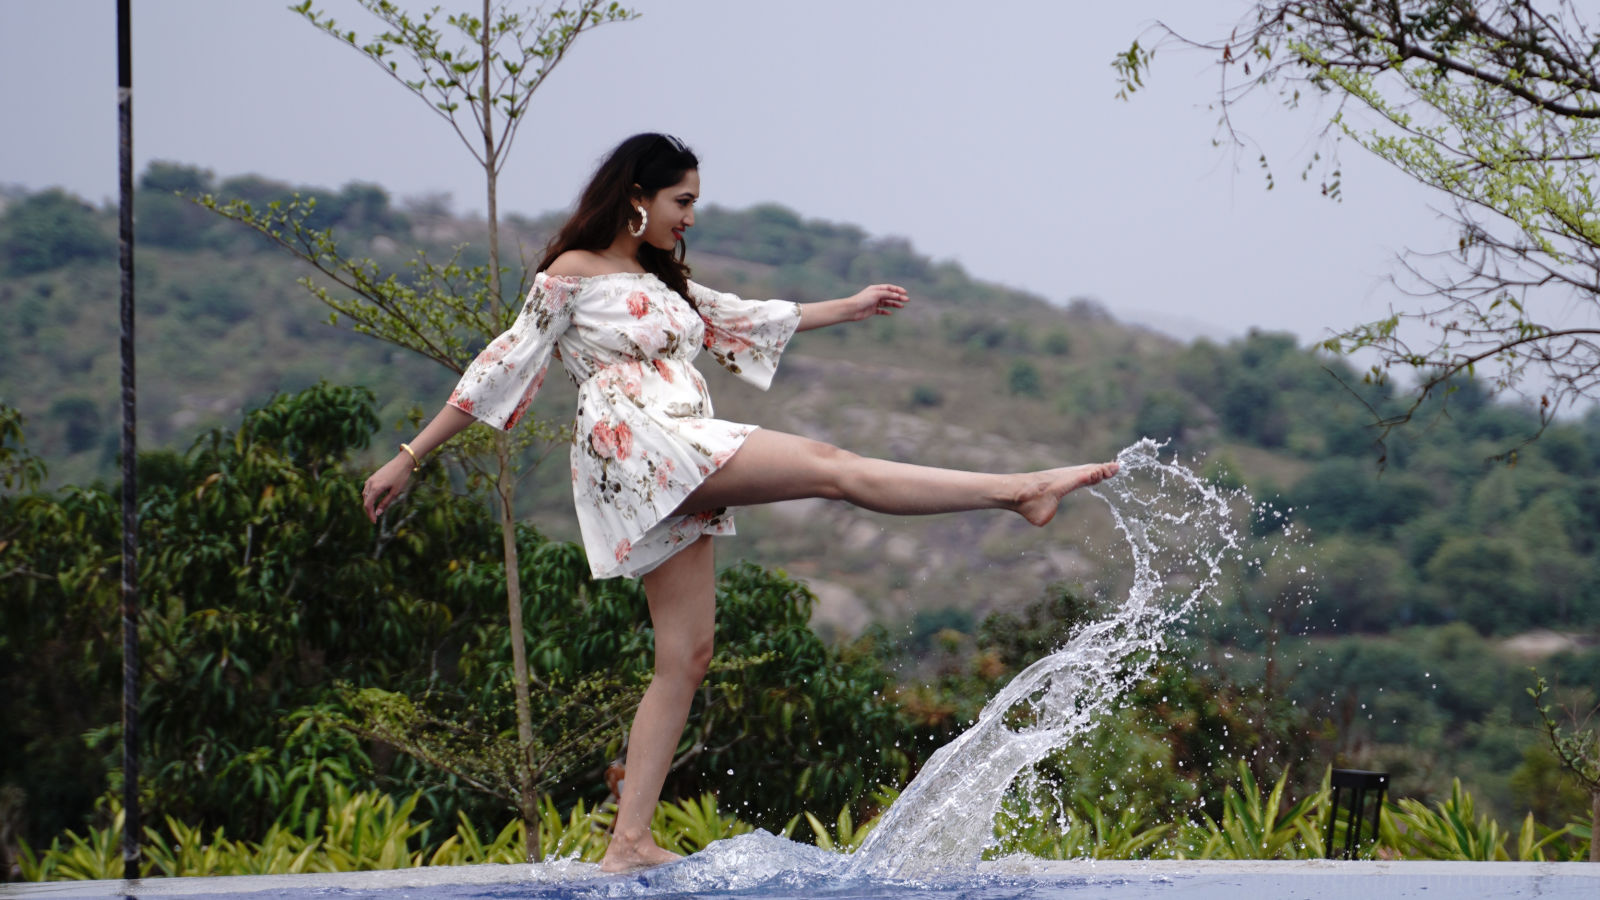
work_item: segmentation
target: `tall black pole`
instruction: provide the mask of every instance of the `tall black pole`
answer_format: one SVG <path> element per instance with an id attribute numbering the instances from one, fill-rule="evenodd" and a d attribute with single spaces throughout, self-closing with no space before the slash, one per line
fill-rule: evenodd
<path id="1" fill-rule="evenodd" d="M 119 231 L 121 282 L 121 312 L 122 510 L 121 608 L 123 631 L 123 753 L 124 797 L 123 878 L 137 879 L 140 866 L 140 828 L 138 737 L 139 664 L 137 630 L 138 608 L 137 567 L 136 400 L 135 391 L 132 114 L 130 0 L 117 0 L 120 216 Z"/>

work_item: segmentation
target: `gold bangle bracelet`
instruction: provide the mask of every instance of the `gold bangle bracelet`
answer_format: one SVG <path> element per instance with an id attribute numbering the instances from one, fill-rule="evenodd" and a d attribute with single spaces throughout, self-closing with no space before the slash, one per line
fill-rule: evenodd
<path id="1" fill-rule="evenodd" d="M 400 449 L 406 452 L 412 459 L 413 463 L 412 472 L 418 471 L 420 467 L 420 462 L 417 456 L 408 443 L 403 442 L 399 444 Z"/>

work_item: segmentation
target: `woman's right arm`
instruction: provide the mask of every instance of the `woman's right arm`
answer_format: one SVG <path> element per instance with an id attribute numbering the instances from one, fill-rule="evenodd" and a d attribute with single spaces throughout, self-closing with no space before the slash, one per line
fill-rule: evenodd
<path id="1" fill-rule="evenodd" d="M 375 472 L 365 483 L 362 496 L 364 507 L 370 520 L 374 522 L 406 485 L 414 469 L 427 454 L 474 422 L 474 416 L 448 403 L 409 444 L 415 459 L 402 448 L 395 457 Z"/>
<path id="2" fill-rule="evenodd" d="M 496 428 L 509 429 L 519 421 L 540 386 L 558 338 L 570 325 L 575 296 L 582 279 L 548 277 L 542 273 L 536 277 L 528 297 L 511 328 L 494 339 L 466 369 L 447 403 L 410 444 L 411 454 L 403 449 L 367 480 L 363 490 L 363 506 L 373 522 L 401 492 L 423 457 L 478 419 Z"/>

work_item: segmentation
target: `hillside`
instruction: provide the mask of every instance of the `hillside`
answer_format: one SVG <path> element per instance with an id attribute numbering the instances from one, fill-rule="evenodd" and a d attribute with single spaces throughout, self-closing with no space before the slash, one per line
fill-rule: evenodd
<path id="1" fill-rule="evenodd" d="M 1125 399 L 1138 396 L 1136 360 L 1169 356 L 1177 344 L 1117 322 L 1089 300 L 1059 308 L 1040 298 L 970 279 L 956 264 L 929 262 L 900 239 L 871 239 L 855 228 L 803 221 L 777 206 L 737 212 L 712 207 L 691 236 L 696 279 L 753 298 L 827 299 L 876 280 L 897 280 L 913 290 L 914 304 L 900 316 L 798 337 L 771 392 L 762 394 L 734 381 L 703 359 L 720 415 L 815 437 L 867 454 L 972 469 L 1019 469 L 1108 457 L 1131 437 Z M 220 218 L 156 193 L 156 187 L 211 188 L 170 168 L 146 176 L 138 267 L 140 424 L 141 446 L 183 449 L 203 430 L 228 424 L 275 391 L 294 391 L 320 380 L 368 385 L 377 394 L 386 421 L 401 422 L 414 406 L 431 414 L 454 380 L 448 371 L 328 323 L 326 312 L 296 281 L 306 275 L 297 264 Z M 788 568 L 807 579 L 823 600 L 819 621 L 853 633 L 872 620 L 899 621 L 922 609 L 957 609 L 970 618 L 1036 597 L 1049 581 L 1093 579 L 1097 563 L 1081 550 L 1086 536 L 1110 537 L 1094 501 L 1084 498 L 1046 534 L 999 515 L 951 516 L 899 523 L 839 505 L 797 503 L 741 515 L 742 536 L 722 552 Z M 53 485 L 112 479 L 117 443 L 116 269 L 103 249 L 70 265 L 8 276 L 0 285 L 0 397 L 27 415 L 30 444 L 47 460 Z M 400 213 L 368 199 L 359 222 L 350 223 L 354 247 L 396 266 L 403 260 L 396 247 L 420 242 L 436 258 L 460 243 L 481 243 L 480 225 L 425 208 Z M 566 478 L 540 475 L 524 508 L 534 521 L 554 537 L 576 536 Z M 569 417 L 575 395 L 566 380 L 552 377 L 536 409 L 553 421 Z M 506 243 L 534 256 L 550 222 L 513 220 Z M 250 177 L 224 182 L 220 192 L 265 197 L 272 183 Z"/>
<path id="2" fill-rule="evenodd" d="M 1254 536 L 1265 539 L 1287 521 L 1309 542 L 1307 570 L 1281 562 L 1263 542 L 1194 632 L 1184 651 L 1244 693 L 1239 717 L 1285 724 L 1344 764 L 1391 769 L 1407 794 L 1437 796 L 1457 774 L 1482 787 L 1486 804 L 1507 811 L 1538 801 L 1555 776 L 1539 749 L 1525 692 L 1531 663 L 1573 688 L 1564 698 L 1592 706 L 1600 664 L 1600 416 L 1555 427 L 1505 461 L 1537 424 L 1469 382 L 1388 441 L 1381 469 L 1366 407 L 1393 408 L 1390 395 L 1283 335 L 1255 333 L 1227 344 L 1179 342 L 1115 321 L 1114 304 L 1033 296 L 973 278 L 956 264 L 922 258 L 907 242 L 761 205 L 747 210 L 705 209 L 689 238 L 696 279 L 745 296 L 821 300 L 882 279 L 905 284 L 914 301 L 901 315 L 798 336 L 767 394 L 742 386 L 703 360 L 720 416 L 820 438 L 868 455 L 973 469 L 1017 469 L 1106 458 L 1141 435 L 1158 436 L 1218 483 L 1246 487 L 1259 502 Z M 292 188 L 254 175 L 217 182 L 206 172 L 160 163 L 142 177 L 139 260 L 141 437 L 144 447 L 183 449 L 208 428 L 236 426 L 244 409 L 321 380 L 371 387 L 387 429 L 374 458 L 414 430 L 407 417 L 434 411 L 454 380 L 448 371 L 338 327 L 300 285 L 297 265 L 238 226 L 172 196 L 171 191 L 211 190 L 264 202 Z M 984 662 L 979 625 L 990 612 L 1014 613 L 1038 603 L 1053 583 L 1114 597 L 1124 561 L 1098 502 L 1078 495 L 1044 531 L 997 513 L 896 520 L 818 501 L 741 512 L 739 537 L 718 545 L 724 565 L 741 558 L 787 569 L 820 598 L 813 625 L 838 638 L 880 623 L 909 651 L 918 677 Z M 116 448 L 116 284 L 111 215 L 65 195 L 11 193 L 0 222 L 0 401 L 26 413 L 28 445 L 47 461 L 53 487 L 112 479 Z M 481 225 L 425 203 L 395 209 L 380 188 L 353 184 L 337 191 L 306 188 L 345 247 L 399 269 L 409 247 L 481 261 Z M 524 494 L 523 514 L 552 537 L 576 536 L 562 448 L 554 448 Z M 571 414 L 574 390 L 553 377 L 535 406 L 538 416 L 561 422 Z M 534 257 L 552 219 L 510 221 L 505 240 Z M 1041 630 L 1055 636 L 1064 626 L 1046 614 Z"/>

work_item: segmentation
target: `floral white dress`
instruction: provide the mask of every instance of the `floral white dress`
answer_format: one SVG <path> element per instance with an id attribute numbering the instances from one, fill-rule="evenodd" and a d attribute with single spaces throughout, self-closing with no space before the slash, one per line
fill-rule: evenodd
<path id="1" fill-rule="evenodd" d="M 595 578 L 642 575 L 703 534 L 733 534 L 733 519 L 724 509 L 686 516 L 671 514 L 707 476 L 728 462 L 755 426 L 716 419 L 704 380 L 691 362 L 703 346 L 732 374 L 765 390 L 776 371 L 778 358 L 799 324 L 799 306 L 789 301 L 749 301 L 689 282 L 692 306 L 653 274 L 619 273 L 590 277 L 554 276 L 540 272 L 515 323 L 474 359 L 447 402 L 496 428 L 509 429 L 519 421 L 542 383 L 553 351 L 579 390 L 570 457 L 575 506 L 588 559 Z"/>

